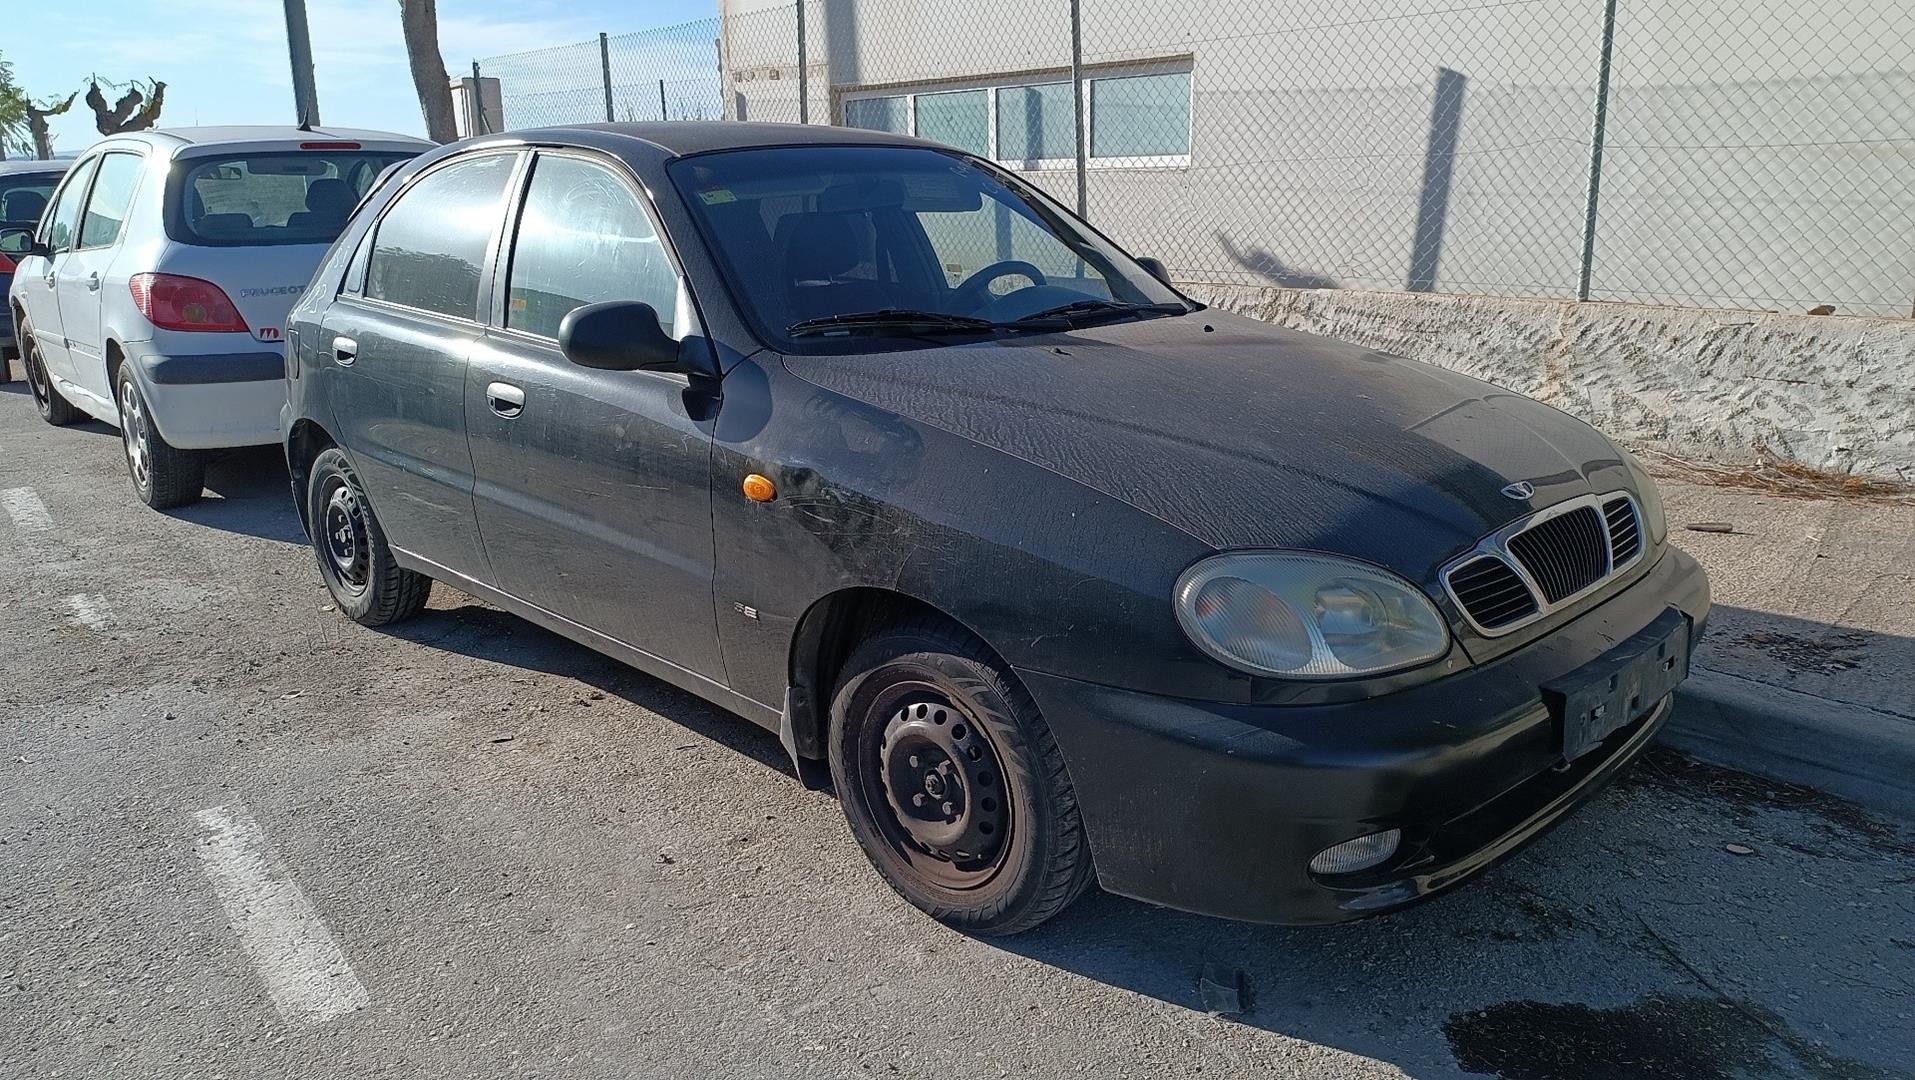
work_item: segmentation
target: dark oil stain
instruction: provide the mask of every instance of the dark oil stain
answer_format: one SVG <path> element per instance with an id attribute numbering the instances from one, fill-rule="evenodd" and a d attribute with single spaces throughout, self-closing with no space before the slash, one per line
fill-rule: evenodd
<path id="1" fill-rule="evenodd" d="M 1459 1066 L 1469 1072 L 1491 1074 L 1506 1080 L 1727 1080 L 1782 1071 L 1830 1080 L 1887 1080 L 1892 1075 L 1873 1066 L 1830 1055 L 1788 1030 L 1780 1018 L 1757 1006 L 1704 997 L 1656 995 L 1614 1008 L 1520 1000 L 1453 1015 L 1442 1026 Z"/>
<path id="2" fill-rule="evenodd" d="M 1863 661 L 1869 635 L 1853 632 L 1829 634 L 1814 638 L 1782 632 L 1763 631 L 1744 634 L 1729 641 L 1728 647 L 1757 648 L 1794 673 L 1835 674 L 1859 667 Z"/>
<path id="3" fill-rule="evenodd" d="M 1902 828 L 1871 816 L 1854 803 L 1805 786 L 1772 780 L 1704 763 L 1665 748 L 1652 746 L 1619 780 L 1618 788 L 1649 788 L 1690 797 L 1709 796 L 1723 801 L 1744 818 L 1761 809 L 1783 809 L 1817 815 L 1841 832 L 1884 854 L 1915 856 L 1915 840 Z"/>

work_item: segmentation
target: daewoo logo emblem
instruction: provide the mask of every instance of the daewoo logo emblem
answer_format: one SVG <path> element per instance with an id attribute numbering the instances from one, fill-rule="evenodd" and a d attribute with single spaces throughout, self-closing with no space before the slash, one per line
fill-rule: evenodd
<path id="1" fill-rule="evenodd" d="M 1510 499 L 1520 501 L 1529 499 L 1534 495 L 1535 489 L 1531 483 L 1524 481 L 1520 481 L 1501 488 L 1501 494 Z"/>

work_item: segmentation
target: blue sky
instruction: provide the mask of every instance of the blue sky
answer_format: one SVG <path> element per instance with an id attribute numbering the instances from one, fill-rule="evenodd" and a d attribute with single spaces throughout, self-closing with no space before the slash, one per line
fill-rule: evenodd
<path id="1" fill-rule="evenodd" d="M 94 73 L 109 81 L 154 77 L 169 83 L 161 126 L 230 123 L 291 123 L 294 116 L 281 0 L 6 0 L 0 54 L 13 63 L 17 81 L 36 98 L 71 92 Z M 322 118 L 330 125 L 366 127 L 424 134 L 400 36 L 397 0 L 307 0 Z M 440 40 L 447 67 L 455 74 L 480 58 L 672 24 L 712 16 L 715 0 L 439 0 Z M 98 137 L 83 102 L 54 126 L 56 150 L 77 151 Z"/>

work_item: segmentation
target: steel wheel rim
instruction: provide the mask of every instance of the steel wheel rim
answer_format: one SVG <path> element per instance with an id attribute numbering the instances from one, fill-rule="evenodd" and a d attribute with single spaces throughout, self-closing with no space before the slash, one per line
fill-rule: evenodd
<path id="1" fill-rule="evenodd" d="M 339 584 L 354 595 L 363 593 L 370 581 L 370 547 L 363 508 L 350 484 L 335 476 L 329 483 L 321 516 L 323 555 Z"/>
<path id="2" fill-rule="evenodd" d="M 136 484 L 143 489 L 148 485 L 151 465 L 150 434 L 143 405 L 133 384 L 129 381 L 122 384 L 120 395 L 121 432 L 130 471 Z"/>
<path id="3" fill-rule="evenodd" d="M 873 706 L 860 737 L 859 751 L 865 760 L 863 800 L 887 841 L 911 870 L 939 886 L 954 890 L 976 889 L 990 882 L 1003 866 L 1013 843 L 1014 820 L 998 752 L 972 713 L 941 690 L 923 682 L 891 686 Z"/>

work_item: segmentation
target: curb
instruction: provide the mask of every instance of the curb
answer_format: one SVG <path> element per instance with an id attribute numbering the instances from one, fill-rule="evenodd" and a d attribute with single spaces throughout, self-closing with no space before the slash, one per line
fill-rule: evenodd
<path id="1" fill-rule="evenodd" d="M 1776 780 L 1812 787 L 1879 811 L 1915 820 L 1915 722 L 1897 715 L 1782 688 L 1733 675 L 1695 667 L 1677 692 L 1677 707 L 1661 739 L 1664 744 L 1707 762 Z"/>

